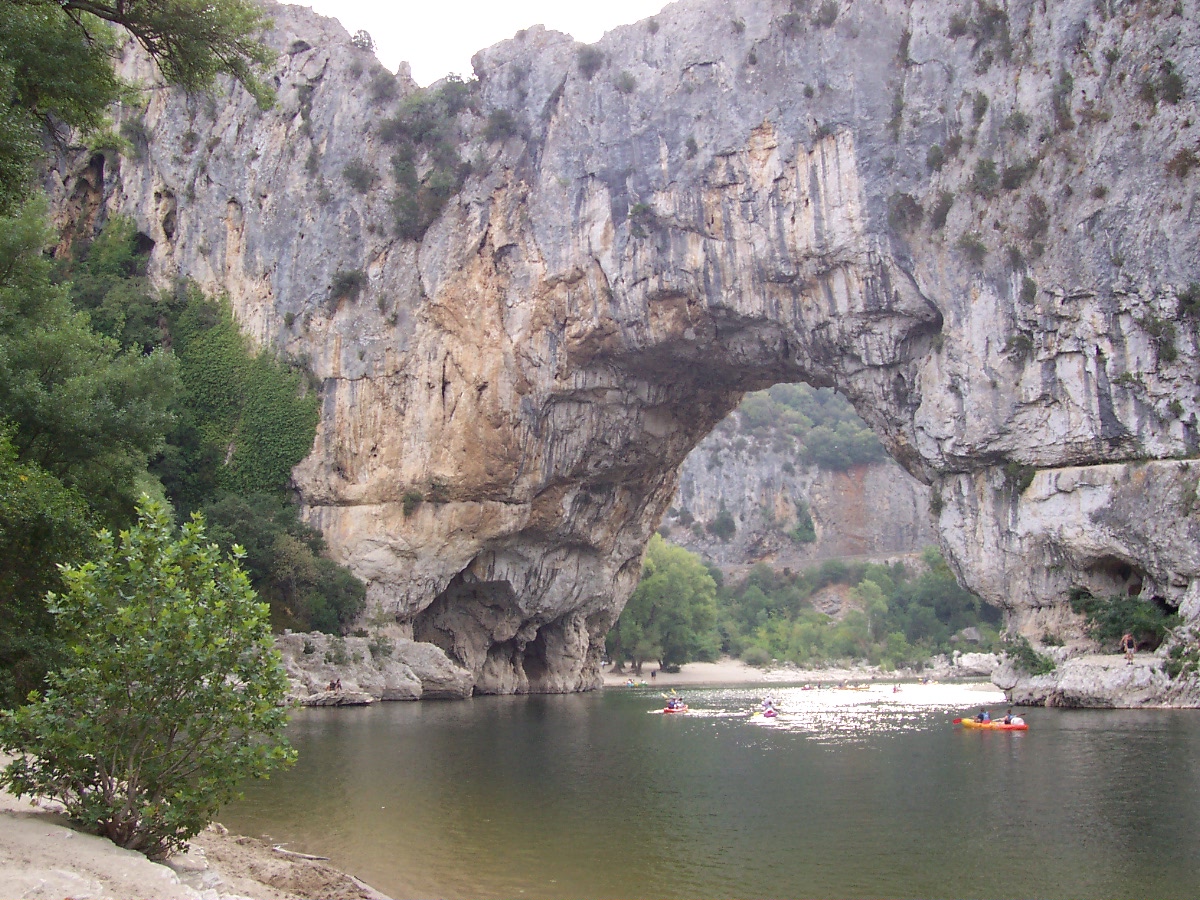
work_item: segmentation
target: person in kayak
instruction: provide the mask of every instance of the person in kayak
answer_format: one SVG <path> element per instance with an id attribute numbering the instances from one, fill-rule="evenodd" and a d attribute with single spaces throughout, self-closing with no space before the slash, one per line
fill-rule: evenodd
<path id="1" fill-rule="evenodd" d="M 1009 708 L 1006 713 L 1002 721 L 1006 725 L 1011 725 L 1014 717 L 1013 713 L 1011 708 Z"/>
<path id="2" fill-rule="evenodd" d="M 990 714 L 986 709 L 982 709 L 974 718 L 977 723 L 988 723 L 991 721 Z"/>
<path id="3" fill-rule="evenodd" d="M 774 710 L 775 705 L 775 701 L 772 696 L 768 694 L 762 701 L 760 705 L 761 708 L 764 713 L 770 710 Z"/>

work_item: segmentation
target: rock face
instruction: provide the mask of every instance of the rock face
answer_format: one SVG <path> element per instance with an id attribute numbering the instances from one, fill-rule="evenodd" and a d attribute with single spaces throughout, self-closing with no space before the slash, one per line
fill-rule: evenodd
<path id="1" fill-rule="evenodd" d="M 1192 708 L 1200 705 L 1200 684 L 1194 679 L 1173 680 L 1163 669 L 1161 658 L 1137 656 L 1133 665 L 1128 665 L 1122 655 L 1065 659 L 1049 674 L 1034 676 L 1019 672 L 1007 663 L 991 673 L 992 681 L 1003 690 L 1012 702 L 1023 705 L 1099 708 L 1177 707 Z"/>
<path id="2" fill-rule="evenodd" d="M 436 646 L 378 635 L 373 638 L 354 637 L 340 638 L 317 632 L 307 634 L 287 633 L 275 639 L 291 686 L 288 697 L 302 705 L 321 706 L 354 705 L 382 700 L 462 699 L 471 695 L 474 681 L 471 672 L 455 664 Z M 329 688 L 336 680 L 341 685 L 336 691 Z"/>
<path id="3" fill-rule="evenodd" d="M 891 461 L 855 466 L 843 472 L 798 464 L 790 441 L 784 444 L 779 435 L 740 436 L 735 412 L 700 443 L 681 466 L 678 489 L 664 522 L 669 539 L 729 571 L 762 561 L 777 567 L 802 569 L 832 558 L 891 560 L 911 554 L 937 542 L 929 507 L 929 489 Z M 815 540 L 803 543 L 792 536 L 798 520 L 800 502 L 814 523 Z M 724 539 L 708 531 L 724 507 L 734 519 L 736 531 Z"/>
<path id="4" fill-rule="evenodd" d="M 293 474 L 309 520 L 323 531 L 334 555 L 369 582 L 369 602 L 468 669 L 481 692 L 566 691 L 596 687 L 602 639 L 636 582 L 642 546 L 672 501 L 680 463 L 747 391 L 788 380 L 836 387 L 849 397 L 901 466 L 930 486 L 940 539 L 961 578 L 1035 638 L 1050 620 L 1078 628 L 1064 604 L 1071 586 L 1134 590 L 1200 615 L 1196 386 L 1197 166 L 1200 18 L 1163 2 L 872 0 L 816 5 L 805 0 L 681 0 L 654 20 L 614 30 L 586 54 L 567 36 L 536 28 L 476 55 L 475 111 L 459 116 L 470 177 L 419 241 L 394 236 L 389 147 L 378 127 L 414 85 L 379 73 L 337 25 L 296 7 L 275 7 L 279 105 L 263 113 L 240 91 L 214 102 L 153 90 L 147 109 L 117 111 L 151 136 L 139 156 L 93 158 L 53 183 L 62 217 L 83 228 L 123 211 L 154 241 L 152 272 L 228 292 L 240 323 L 260 343 L 306 359 L 323 384 L 322 422 L 312 454 Z M 127 56 L 125 74 L 150 78 L 145 60 Z"/>

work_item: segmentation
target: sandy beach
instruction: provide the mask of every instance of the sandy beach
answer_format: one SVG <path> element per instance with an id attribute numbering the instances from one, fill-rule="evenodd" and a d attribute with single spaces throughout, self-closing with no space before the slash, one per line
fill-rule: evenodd
<path id="1" fill-rule="evenodd" d="M 641 675 L 635 675 L 628 666 L 619 673 L 606 666 L 603 672 L 605 688 L 626 686 L 629 680 L 651 686 L 676 687 L 689 686 L 768 683 L 829 683 L 875 681 L 896 681 L 913 680 L 916 676 L 911 672 L 882 673 L 877 669 L 865 666 L 840 668 L 804 669 L 792 666 L 759 669 L 729 656 L 715 662 L 695 662 L 684 664 L 676 674 L 659 670 L 656 664 L 645 664 Z"/>

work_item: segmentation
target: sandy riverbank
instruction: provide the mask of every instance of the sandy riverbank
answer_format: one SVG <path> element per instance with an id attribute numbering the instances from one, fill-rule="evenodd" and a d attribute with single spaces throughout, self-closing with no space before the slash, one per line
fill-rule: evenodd
<path id="1" fill-rule="evenodd" d="M 216 825 L 195 838 L 188 854 L 174 857 L 165 864 L 150 862 L 144 855 L 117 847 L 111 841 L 72 829 L 54 804 L 37 805 L 0 790 L 0 896 L 50 900 L 54 898 L 121 898 L 125 900 L 234 900 L 239 897 L 260 900 L 386 900 L 385 896 L 362 882 L 319 862 L 282 854 L 260 841 L 230 834 Z"/>
<path id="2" fill-rule="evenodd" d="M 613 672 L 609 666 L 603 670 L 604 687 L 624 687 L 630 679 L 651 686 L 676 687 L 687 686 L 769 683 L 837 683 L 843 682 L 912 680 L 915 676 L 911 673 L 882 673 L 877 669 L 861 666 L 841 668 L 805 669 L 793 667 L 759 669 L 734 658 L 726 657 L 713 663 L 695 662 L 683 665 L 677 673 L 656 670 L 656 665 L 645 665 L 641 676 L 634 675 L 628 667 L 622 672 Z"/>

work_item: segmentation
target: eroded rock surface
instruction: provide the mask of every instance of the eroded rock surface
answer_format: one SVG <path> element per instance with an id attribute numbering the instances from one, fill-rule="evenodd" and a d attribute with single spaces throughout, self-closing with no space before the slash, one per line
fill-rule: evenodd
<path id="1" fill-rule="evenodd" d="M 123 211 L 154 241 L 153 272 L 164 279 L 185 275 L 230 296 L 240 323 L 261 344 L 307 359 L 322 383 L 322 421 L 312 454 L 294 473 L 308 519 L 323 531 L 334 555 L 369 582 L 369 603 L 467 668 L 479 691 L 567 691 L 597 687 L 602 639 L 636 582 L 641 549 L 674 495 L 679 463 L 748 390 L 799 379 L 845 392 L 901 465 L 930 488 L 942 542 L 961 578 L 1036 639 L 1047 626 L 1079 629 L 1064 602 L 1070 586 L 1135 589 L 1197 615 L 1196 335 L 1188 284 L 1199 281 L 1195 154 L 1200 73 L 1196 16 L 1172 14 L 1170 4 L 1014 0 L 1006 4 L 886 0 L 842 2 L 832 23 L 811 3 L 776 0 L 685 0 L 599 41 L 594 72 L 570 37 L 536 28 L 478 54 L 476 110 L 462 113 L 467 181 L 419 242 L 395 237 L 390 155 L 379 125 L 415 86 L 379 74 L 336 24 L 296 7 L 275 7 L 279 105 L 261 113 L 242 92 L 211 102 L 157 89 L 140 117 L 151 139 L 138 157 L 92 159 L 56 186 L 63 218 L 86 224 Z M 361 291 L 334 292 L 338 273 L 362 273 Z M 366 167 L 365 193 L 351 186 L 347 166 Z M 151 77 L 144 61 L 129 56 L 126 74 Z"/>

